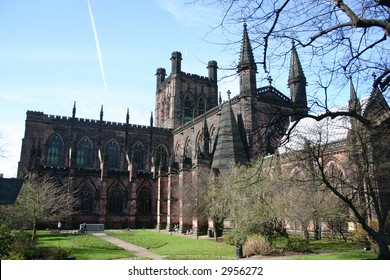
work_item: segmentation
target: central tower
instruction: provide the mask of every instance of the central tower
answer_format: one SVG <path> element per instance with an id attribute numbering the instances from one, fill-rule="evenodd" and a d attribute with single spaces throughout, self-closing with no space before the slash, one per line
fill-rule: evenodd
<path id="1" fill-rule="evenodd" d="M 217 67 L 217 61 L 209 61 L 207 65 L 208 75 L 207 77 L 186 73 L 181 70 L 182 53 L 176 51 L 171 54 L 171 74 L 166 79 L 166 70 L 163 68 L 158 68 L 156 74 L 157 78 L 156 87 L 155 125 L 158 127 L 170 128 L 175 129 L 194 119 L 214 107 L 218 105 Z"/>

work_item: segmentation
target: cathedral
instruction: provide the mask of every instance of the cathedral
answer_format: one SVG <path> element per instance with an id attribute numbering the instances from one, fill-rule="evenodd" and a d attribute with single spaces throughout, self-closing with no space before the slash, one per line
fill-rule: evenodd
<path id="1" fill-rule="evenodd" d="M 43 112 L 27 111 L 25 133 L 23 140 L 18 173 L 35 171 L 41 174 L 49 173 L 55 177 L 59 184 L 66 186 L 78 196 L 79 202 L 76 214 L 70 218 L 70 224 L 75 227 L 82 223 L 95 223 L 104 224 L 106 228 L 154 228 L 171 230 L 177 224 L 182 232 L 192 227 L 200 234 L 206 233 L 209 226 L 207 222 L 183 215 L 183 202 L 180 196 L 180 188 L 189 184 L 204 170 L 220 174 L 238 164 L 245 164 L 257 157 L 273 154 L 277 151 L 281 140 L 291 122 L 304 117 L 308 112 L 306 90 L 306 79 L 296 49 L 292 46 L 288 81 L 289 97 L 270 84 L 257 89 L 256 82 L 257 69 L 245 23 L 237 68 L 240 87 L 239 94 L 223 102 L 218 92 L 218 64 L 215 60 L 208 61 L 208 77 L 186 73 L 181 70 L 182 55 L 179 51 L 172 52 L 170 74 L 163 68 L 157 68 L 156 75 L 155 112 L 150 116 L 150 126 L 130 124 L 128 111 L 124 123 L 106 122 L 102 105 L 99 119 L 86 119 L 76 116 L 76 102 L 71 116 L 48 115 Z"/>

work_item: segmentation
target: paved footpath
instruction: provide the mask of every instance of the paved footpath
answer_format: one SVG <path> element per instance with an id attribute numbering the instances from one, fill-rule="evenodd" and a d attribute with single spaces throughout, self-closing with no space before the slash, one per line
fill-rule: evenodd
<path id="1" fill-rule="evenodd" d="M 158 255 L 147 250 L 141 247 L 126 242 L 117 238 L 116 238 L 109 236 L 102 232 L 97 232 L 99 233 L 91 233 L 95 236 L 103 239 L 111 243 L 128 251 L 132 253 L 137 257 L 142 258 L 146 258 L 156 260 L 162 260 L 163 258 L 162 256 Z"/>

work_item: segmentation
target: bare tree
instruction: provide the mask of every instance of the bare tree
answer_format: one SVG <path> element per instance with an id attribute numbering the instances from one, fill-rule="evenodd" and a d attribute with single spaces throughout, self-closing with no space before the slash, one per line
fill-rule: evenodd
<path id="1" fill-rule="evenodd" d="M 38 224 L 57 222 L 70 216 L 76 212 L 74 210 L 77 205 L 77 198 L 64 186 L 60 186 L 53 178 L 48 175 L 42 176 L 38 176 L 38 174 L 30 173 L 26 178 L 24 185 L 23 185 L 15 205 L 9 206 L 8 211 L 14 222 L 21 227 L 31 228 L 32 232 L 32 242 L 35 238 Z"/>
<path id="2" fill-rule="evenodd" d="M 285 56 L 291 49 L 291 40 L 295 41 L 298 47 L 304 48 L 303 52 L 306 58 L 306 64 L 317 77 L 326 77 L 334 83 L 345 84 L 351 75 L 361 78 L 361 82 L 365 84 L 374 71 L 376 74 L 373 86 L 380 86 L 381 91 L 387 91 L 390 81 L 390 67 L 388 57 L 389 49 L 388 38 L 390 34 L 389 9 L 389 2 L 380 0 L 350 1 L 336 0 L 332 1 L 324 0 L 307 1 L 297 0 L 248 0 L 244 1 L 224 0 L 215 1 L 225 13 L 219 25 L 226 30 L 230 30 L 229 26 L 238 22 L 247 22 L 253 37 L 252 38 L 253 48 L 258 50 L 258 63 L 262 65 L 266 74 L 278 67 L 286 61 Z"/>
<path id="3" fill-rule="evenodd" d="M 293 138 L 307 144 L 299 146 L 295 143 L 290 143 L 291 150 L 300 150 L 299 154 L 290 151 L 286 155 L 292 163 L 303 160 L 312 164 L 310 169 L 306 164 L 306 172 L 310 172 L 322 185 L 347 207 L 355 219 L 367 233 L 371 240 L 377 244 L 379 251 L 379 259 L 388 259 L 390 255 L 389 247 L 386 242 L 386 232 L 389 228 L 388 218 L 390 206 L 390 189 L 388 184 L 389 172 L 387 147 L 390 133 L 388 123 L 383 123 L 375 129 L 368 128 L 357 122 L 349 126 L 348 118 L 337 119 L 333 120 L 329 118 L 318 123 L 314 122 L 310 125 L 298 127 Z M 335 156 L 335 150 L 342 152 L 343 156 Z M 349 138 L 342 140 L 341 134 Z"/>

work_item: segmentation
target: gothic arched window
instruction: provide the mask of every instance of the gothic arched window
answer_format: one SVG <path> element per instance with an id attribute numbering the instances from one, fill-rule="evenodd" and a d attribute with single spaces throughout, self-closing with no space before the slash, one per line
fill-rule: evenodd
<path id="1" fill-rule="evenodd" d="M 156 166 L 161 167 L 161 169 L 166 170 L 167 168 L 167 153 L 166 148 L 162 145 L 161 145 L 157 148 L 156 152 L 156 156 L 155 161 Z"/>
<path id="2" fill-rule="evenodd" d="M 55 166 L 59 166 L 63 164 L 63 150 L 64 146 L 62 140 L 59 135 L 56 134 L 49 139 L 47 143 L 47 155 L 46 164 L 49 165 Z"/>
<path id="3" fill-rule="evenodd" d="M 92 212 L 93 208 L 93 191 L 92 191 L 90 186 L 85 185 L 80 189 L 79 196 L 80 203 L 79 206 L 80 212 L 85 213 L 87 213 Z"/>
<path id="4" fill-rule="evenodd" d="M 192 162 L 192 148 L 190 139 L 188 138 L 186 142 L 184 153 L 184 159 L 185 163 L 191 164 Z"/>
<path id="5" fill-rule="evenodd" d="M 121 187 L 117 185 L 113 186 L 115 187 L 110 188 L 108 195 L 108 212 L 111 213 L 119 214 L 124 212 L 123 211 L 124 193 Z"/>
<path id="6" fill-rule="evenodd" d="M 144 168 L 144 150 L 143 146 L 139 143 L 138 143 L 134 145 L 133 152 L 133 163 L 135 164 L 136 170 L 143 170 Z"/>
<path id="7" fill-rule="evenodd" d="M 326 166 L 326 170 L 325 170 L 327 177 L 328 175 L 328 180 L 333 186 L 333 187 L 338 189 L 340 193 L 341 193 L 346 196 L 347 192 L 345 180 L 345 176 L 343 171 L 338 163 L 334 161 L 330 161 Z"/>
<path id="8" fill-rule="evenodd" d="M 187 94 L 184 101 L 184 123 L 185 123 L 193 119 L 193 100 L 190 94 Z"/>
<path id="9" fill-rule="evenodd" d="M 115 169 L 119 167 L 118 165 L 119 161 L 119 147 L 116 141 L 114 140 L 110 140 L 107 145 L 108 163 L 108 168 L 111 169 Z"/>
<path id="10" fill-rule="evenodd" d="M 138 193 L 137 204 L 137 208 L 139 213 L 143 213 L 147 214 L 152 213 L 152 192 L 151 187 L 147 186 L 143 186 L 139 191 Z"/>
<path id="11" fill-rule="evenodd" d="M 88 138 L 86 137 L 79 142 L 77 147 L 76 164 L 79 167 L 90 167 L 92 162 L 92 144 Z"/>
<path id="12" fill-rule="evenodd" d="M 198 115 L 203 115 L 201 114 L 205 113 L 206 109 L 206 103 L 204 98 L 202 96 L 199 100 L 198 105 Z"/>

